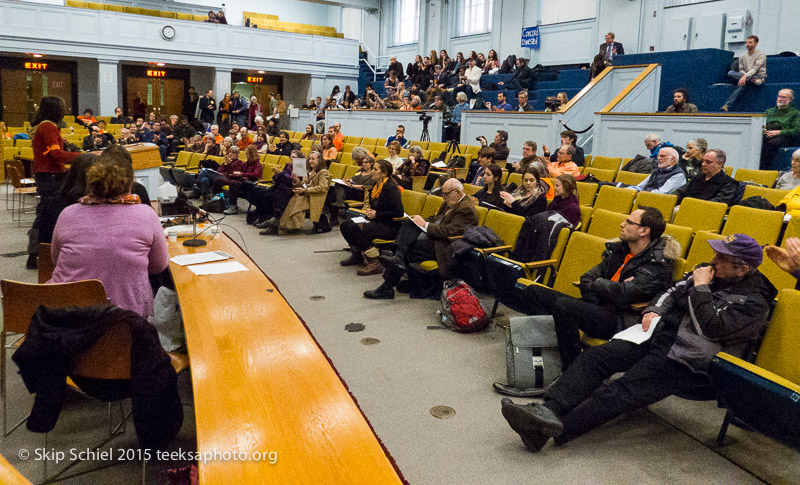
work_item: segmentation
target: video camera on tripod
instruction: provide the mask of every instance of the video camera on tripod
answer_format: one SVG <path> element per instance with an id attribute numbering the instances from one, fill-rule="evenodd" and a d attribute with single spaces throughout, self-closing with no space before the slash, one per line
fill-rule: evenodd
<path id="1" fill-rule="evenodd" d="M 432 116 L 425 111 L 421 111 L 418 120 L 423 122 L 423 128 L 422 133 L 420 139 L 422 141 L 430 141 L 428 126 L 430 121 L 432 120 Z"/>

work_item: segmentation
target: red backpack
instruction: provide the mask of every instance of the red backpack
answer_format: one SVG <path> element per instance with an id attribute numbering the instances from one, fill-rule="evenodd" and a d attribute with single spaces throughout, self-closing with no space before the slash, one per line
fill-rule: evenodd
<path id="1" fill-rule="evenodd" d="M 443 326 L 456 332 L 465 333 L 477 332 L 486 328 L 491 320 L 488 310 L 477 297 L 471 287 L 461 279 L 445 281 L 441 296 L 442 309 L 437 312 L 441 319 Z"/>

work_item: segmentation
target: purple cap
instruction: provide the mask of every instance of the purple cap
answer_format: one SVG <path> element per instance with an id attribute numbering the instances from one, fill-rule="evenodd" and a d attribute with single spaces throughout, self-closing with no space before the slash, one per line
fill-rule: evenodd
<path id="1" fill-rule="evenodd" d="M 715 252 L 733 256 L 740 258 L 744 263 L 752 267 L 757 267 L 762 263 L 763 257 L 763 247 L 758 242 L 748 235 L 742 234 L 733 234 L 722 240 L 708 240 L 709 244 Z"/>

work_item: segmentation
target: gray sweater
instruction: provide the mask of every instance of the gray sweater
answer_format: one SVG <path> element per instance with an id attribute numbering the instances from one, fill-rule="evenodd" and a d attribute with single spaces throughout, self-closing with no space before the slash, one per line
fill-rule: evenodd
<path id="1" fill-rule="evenodd" d="M 761 79 L 765 79 L 767 75 L 766 68 L 766 55 L 762 52 L 756 50 L 751 54 L 748 52 L 739 57 L 739 71 L 744 73 L 747 78 Z"/>

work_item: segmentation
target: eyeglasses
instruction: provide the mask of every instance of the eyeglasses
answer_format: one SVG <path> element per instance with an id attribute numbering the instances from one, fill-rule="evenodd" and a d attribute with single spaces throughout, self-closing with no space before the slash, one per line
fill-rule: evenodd
<path id="1" fill-rule="evenodd" d="M 625 219 L 623 222 L 627 225 L 634 225 L 642 227 L 642 225 L 643 224 L 632 221 L 629 219 Z"/>
<path id="2" fill-rule="evenodd" d="M 456 192 L 456 189 L 454 189 L 447 192 L 442 192 L 443 197 L 447 197 L 449 195 L 454 192 Z"/>

